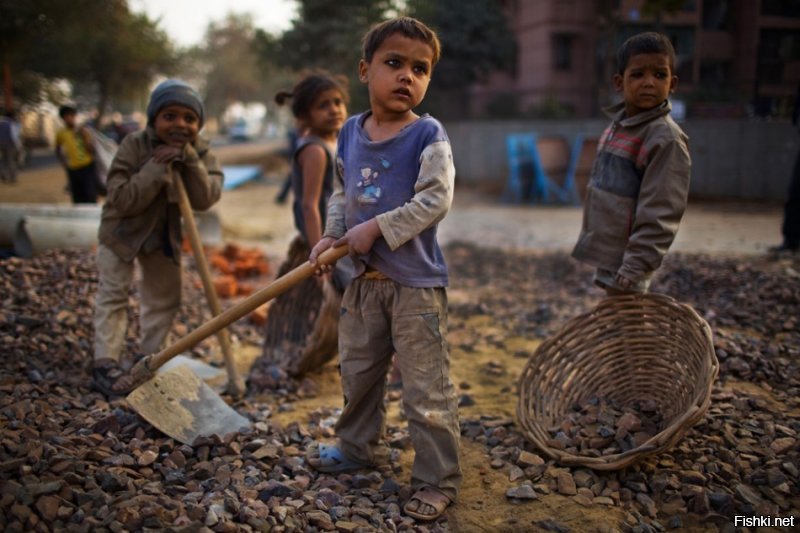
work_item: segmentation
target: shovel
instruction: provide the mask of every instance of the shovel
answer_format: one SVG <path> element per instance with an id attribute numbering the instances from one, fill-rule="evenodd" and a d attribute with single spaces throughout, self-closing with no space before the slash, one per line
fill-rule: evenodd
<path id="1" fill-rule="evenodd" d="M 201 240 L 190 203 L 181 177 L 173 172 L 173 184 L 178 195 L 180 209 L 203 285 L 212 316 L 218 316 L 221 312 L 221 308 L 217 294 L 212 282 L 210 271 L 206 259 Z M 228 376 L 226 392 L 235 398 L 240 398 L 245 392 L 244 380 L 238 375 L 233 356 L 230 339 L 227 329 L 223 328 L 216 333 L 224 359 Z"/>
<path id="2" fill-rule="evenodd" d="M 209 387 L 183 366 L 156 376 L 156 370 L 180 353 L 194 346 L 312 275 L 319 265 L 331 265 L 348 253 L 347 245 L 336 248 L 330 248 L 320 255 L 316 266 L 307 261 L 248 297 L 240 303 L 217 315 L 160 352 L 144 356 L 130 371 L 134 384 L 130 387 L 127 399 L 131 407 L 162 432 L 186 444 L 192 444 L 197 437 L 214 434 L 221 435 L 238 431 L 249 424 L 248 420 L 234 411 Z"/>

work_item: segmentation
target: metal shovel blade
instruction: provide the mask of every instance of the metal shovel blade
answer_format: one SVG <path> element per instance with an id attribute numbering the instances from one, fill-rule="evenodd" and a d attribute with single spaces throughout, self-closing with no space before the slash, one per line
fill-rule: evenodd
<path id="1" fill-rule="evenodd" d="M 165 434 L 185 444 L 191 445 L 197 437 L 222 436 L 249 427 L 250 421 L 229 406 L 185 364 L 165 372 L 160 373 L 131 392 L 127 397 L 127 401 L 134 410 L 155 427 Z"/>
<path id="2" fill-rule="evenodd" d="M 169 371 L 182 365 L 188 366 L 196 376 L 218 394 L 224 393 L 226 388 L 226 384 L 228 380 L 224 369 L 215 367 L 195 358 L 181 354 L 160 367 L 156 373 L 164 373 Z"/>
<path id="3" fill-rule="evenodd" d="M 225 377 L 225 373 L 224 369 L 217 368 L 202 361 L 182 354 L 180 354 L 166 363 L 158 369 L 157 373 L 163 373 L 174 368 L 184 365 L 188 366 L 197 376 L 205 382 L 214 381 Z"/>

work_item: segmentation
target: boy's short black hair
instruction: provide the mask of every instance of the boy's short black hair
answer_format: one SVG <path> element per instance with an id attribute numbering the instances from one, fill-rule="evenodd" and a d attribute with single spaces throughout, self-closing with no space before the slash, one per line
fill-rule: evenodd
<path id="1" fill-rule="evenodd" d="M 73 114 L 77 114 L 77 108 L 74 106 L 67 104 L 68 105 L 63 105 L 59 107 L 59 112 L 58 110 L 59 117 L 63 119 L 66 115 Z"/>
<path id="2" fill-rule="evenodd" d="M 619 48 L 617 52 L 617 70 L 618 74 L 623 74 L 631 57 L 635 55 L 644 54 L 663 54 L 668 56 L 670 69 L 674 71 L 675 57 L 675 51 L 671 42 L 666 35 L 656 32 L 644 32 L 633 36 L 627 39 Z"/>
<path id="3" fill-rule="evenodd" d="M 441 50 L 441 44 L 435 32 L 419 20 L 409 17 L 397 17 L 375 25 L 365 35 L 362 42 L 362 49 L 363 59 L 368 62 L 372 60 L 374 53 L 387 38 L 396 33 L 400 33 L 406 37 L 422 41 L 429 45 L 433 51 L 433 55 L 431 67 L 435 66 L 440 58 Z"/>

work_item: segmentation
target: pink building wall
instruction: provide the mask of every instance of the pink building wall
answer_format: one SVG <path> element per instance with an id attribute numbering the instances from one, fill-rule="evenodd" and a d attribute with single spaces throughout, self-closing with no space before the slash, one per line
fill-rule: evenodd
<path id="1" fill-rule="evenodd" d="M 480 116 L 491 102 L 504 99 L 514 102 L 521 116 L 531 116 L 544 105 L 555 102 L 571 110 L 574 117 L 596 116 L 600 107 L 610 104 L 615 98 L 610 82 L 601 78 L 602 63 L 598 58 L 603 41 L 604 28 L 598 11 L 604 0 L 497 0 L 506 13 L 511 29 L 517 38 L 518 52 L 515 73 L 494 73 L 486 83 L 473 86 L 470 91 L 470 103 L 473 116 Z M 727 65 L 729 90 L 741 94 L 744 101 L 752 97 L 756 88 L 760 36 L 763 29 L 781 29 L 800 32 L 800 17 L 762 16 L 761 0 L 728 0 L 729 23 L 722 29 L 703 28 L 704 4 L 713 0 L 692 0 L 694 8 L 663 17 L 661 23 L 667 32 L 680 31 L 679 61 L 682 65 L 678 95 L 688 95 L 701 87 L 701 68 L 713 64 Z M 800 79 L 800 58 L 785 63 L 781 83 L 757 83 L 759 96 L 777 99 L 785 103 L 793 98 Z M 648 30 L 654 27 L 655 21 L 642 15 L 643 0 L 619 0 L 617 13 L 619 28 Z M 570 41 L 570 64 L 567 70 L 556 68 L 554 59 L 557 36 L 562 36 Z"/>

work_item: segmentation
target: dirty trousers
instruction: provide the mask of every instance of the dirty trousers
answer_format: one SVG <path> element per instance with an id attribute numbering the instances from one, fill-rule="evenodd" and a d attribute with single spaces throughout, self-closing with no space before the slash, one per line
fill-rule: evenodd
<path id="1" fill-rule="evenodd" d="M 414 288 L 401 285 L 389 279 L 366 279 L 360 276 L 351 283 L 343 297 L 339 326 L 339 347 L 342 383 L 345 405 L 335 429 L 344 453 L 357 461 L 369 464 L 380 464 L 388 460 L 388 449 L 382 441 L 385 428 L 386 412 L 384 401 L 387 374 L 394 352 L 402 376 L 404 409 L 407 416 L 410 436 L 415 452 L 411 476 L 411 486 L 432 485 L 455 501 L 462 477 L 459 461 L 459 444 L 460 432 L 457 409 L 457 396 L 449 375 L 449 357 L 446 342 L 447 318 L 447 296 L 444 288 Z"/>
<path id="2" fill-rule="evenodd" d="M 127 318 L 130 287 L 134 277 L 134 262 L 123 261 L 109 247 L 99 244 L 97 252 L 98 286 L 95 303 L 95 314 L 94 318 L 95 334 L 94 361 L 105 358 L 119 361 L 124 351 L 128 322 Z M 181 304 L 181 267 L 159 251 L 148 254 L 140 253 L 136 259 L 141 269 L 140 294 L 140 328 L 141 336 L 140 349 L 145 354 L 157 353 L 163 346 Z"/>

